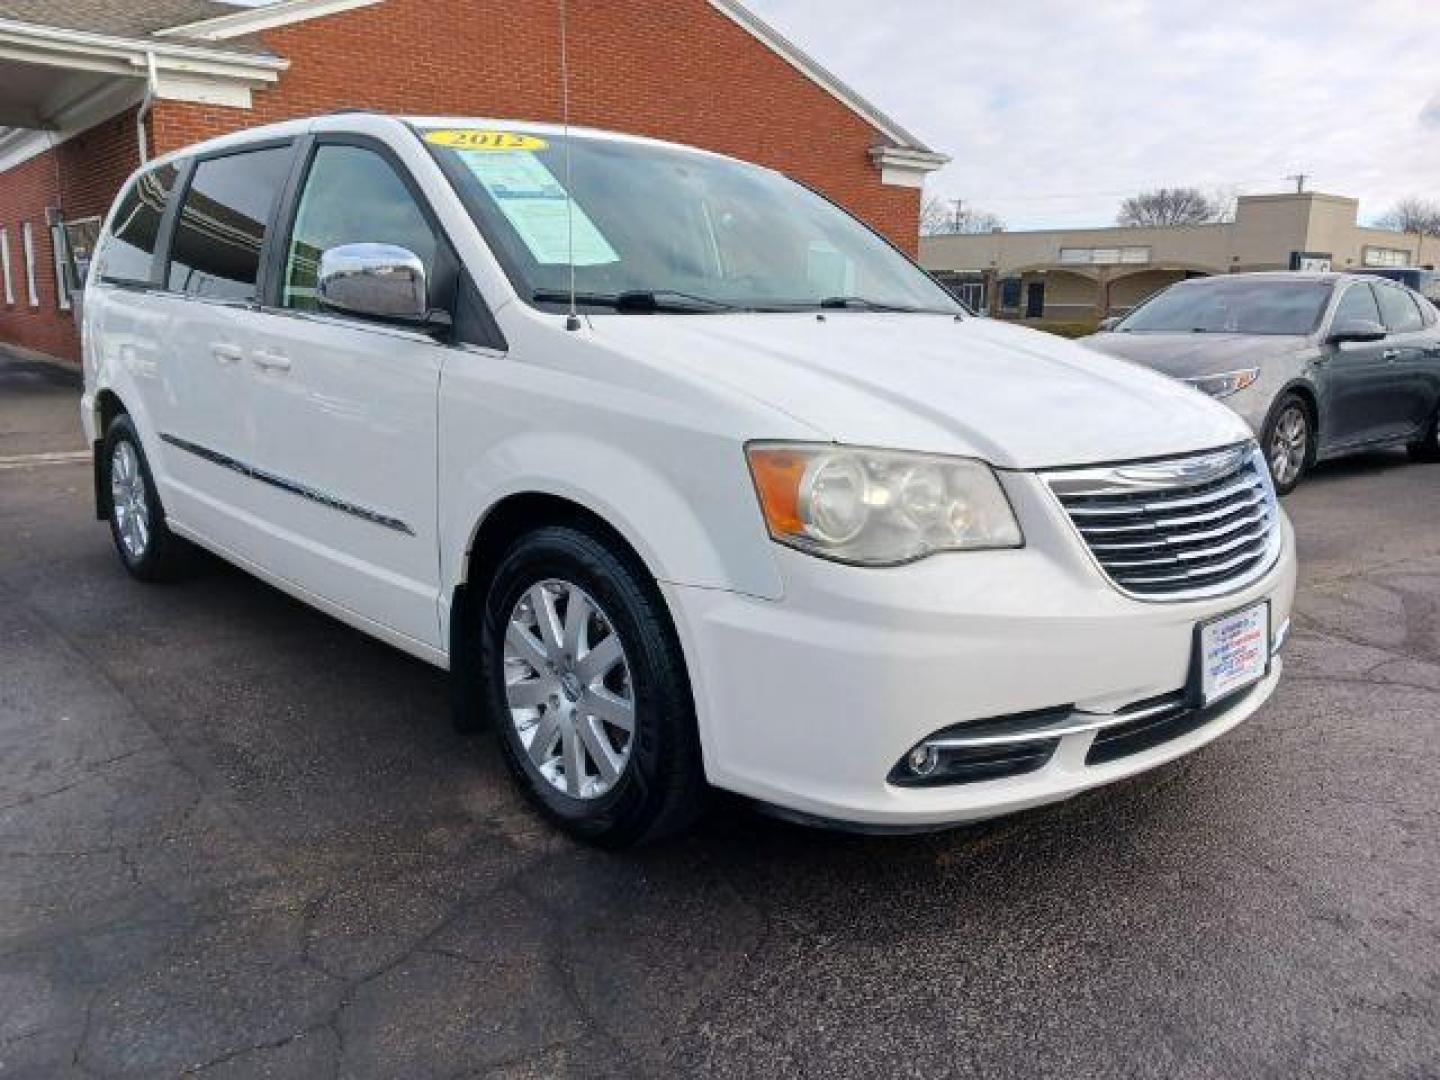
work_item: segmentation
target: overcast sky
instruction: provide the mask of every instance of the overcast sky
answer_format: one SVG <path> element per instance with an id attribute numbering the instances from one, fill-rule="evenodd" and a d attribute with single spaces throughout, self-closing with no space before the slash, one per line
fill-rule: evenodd
<path id="1" fill-rule="evenodd" d="M 747 5 L 898 122 L 954 161 L 928 180 L 927 191 L 995 212 L 1013 228 L 1112 223 L 1120 197 L 1142 188 L 1179 183 L 1256 192 L 1282 190 L 1288 173 L 1306 172 L 1312 189 L 1360 197 L 1362 219 L 1369 219 L 1406 194 L 1440 197 L 1440 0 L 751 0 Z"/>

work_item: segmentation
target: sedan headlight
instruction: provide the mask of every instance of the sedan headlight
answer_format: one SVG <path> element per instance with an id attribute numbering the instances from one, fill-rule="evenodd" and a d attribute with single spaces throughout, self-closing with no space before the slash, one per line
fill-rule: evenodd
<path id="1" fill-rule="evenodd" d="M 1259 372 L 1258 367 L 1229 372 L 1183 379 L 1191 386 L 1215 398 L 1223 398 L 1249 387 L 1257 380 Z"/>
<path id="2" fill-rule="evenodd" d="M 940 551 L 1019 547 L 1024 542 L 1018 523 L 993 471 L 984 463 L 967 459 L 819 444 L 754 443 L 747 447 L 747 458 L 770 534 L 775 540 L 811 554 L 846 563 L 876 566 L 897 565 Z"/>

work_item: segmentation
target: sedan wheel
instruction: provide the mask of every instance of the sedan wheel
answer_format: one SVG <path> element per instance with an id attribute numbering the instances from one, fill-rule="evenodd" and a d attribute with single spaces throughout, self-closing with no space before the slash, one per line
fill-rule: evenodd
<path id="1" fill-rule="evenodd" d="M 1309 418 L 1304 406 L 1292 401 L 1284 407 L 1273 425 L 1266 453 L 1274 483 L 1283 493 L 1294 486 L 1305 466 L 1309 452 L 1310 438 Z"/>
<path id="2" fill-rule="evenodd" d="M 576 799 L 595 799 L 610 792 L 629 764 L 635 731 L 635 701 L 627 653 L 612 621 L 593 598 L 573 583 L 549 578 L 532 586 L 514 605 L 506 628 L 504 648 L 505 694 L 515 732 L 535 768 L 554 789 Z"/>

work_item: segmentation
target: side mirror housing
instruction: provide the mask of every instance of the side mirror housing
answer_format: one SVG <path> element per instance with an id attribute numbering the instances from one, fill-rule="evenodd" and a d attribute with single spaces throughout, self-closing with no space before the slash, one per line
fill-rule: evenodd
<path id="1" fill-rule="evenodd" d="M 325 249 L 320 258 L 315 294 L 317 303 L 323 311 L 423 329 L 433 329 L 448 324 L 448 317 L 429 308 L 428 283 L 423 261 L 410 250 L 395 245 L 374 243 L 352 243 Z"/>
<path id="2" fill-rule="evenodd" d="M 1118 326 L 1121 321 L 1121 316 L 1109 316 L 1100 320 L 1097 327 L 1097 331 L 1106 332 L 1112 331 Z"/>
<path id="3" fill-rule="evenodd" d="M 1373 320 L 1351 319 L 1337 324 L 1333 327 L 1328 340 L 1332 343 L 1338 344 L 1346 342 L 1372 342 L 1382 340 L 1388 335 L 1385 328 Z"/>

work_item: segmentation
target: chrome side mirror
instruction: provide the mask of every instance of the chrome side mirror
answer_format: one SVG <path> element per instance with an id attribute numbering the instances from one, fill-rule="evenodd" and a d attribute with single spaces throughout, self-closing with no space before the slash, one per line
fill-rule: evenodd
<path id="1" fill-rule="evenodd" d="M 1371 320 L 1359 319 L 1349 319 L 1334 326 L 1329 337 L 1329 342 L 1338 344 L 1346 342 L 1372 342 L 1382 340 L 1387 336 L 1387 331 L 1382 325 Z"/>
<path id="2" fill-rule="evenodd" d="M 428 286 L 424 265 L 418 256 L 408 249 L 394 245 L 377 243 L 352 243 L 329 248 L 321 254 L 315 293 L 320 308 L 328 312 L 420 327 L 433 322 L 428 300 Z"/>

